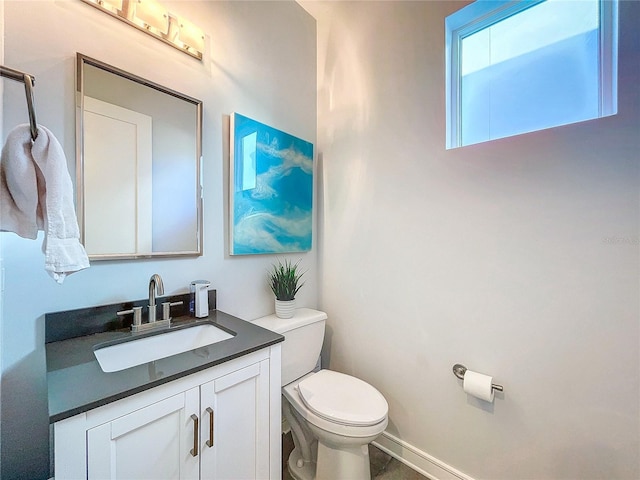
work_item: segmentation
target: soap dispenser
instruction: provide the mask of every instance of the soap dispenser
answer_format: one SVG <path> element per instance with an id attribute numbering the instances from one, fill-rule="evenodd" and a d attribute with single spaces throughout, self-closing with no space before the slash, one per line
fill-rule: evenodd
<path id="1" fill-rule="evenodd" d="M 190 313 L 196 317 L 199 318 L 207 317 L 209 313 L 208 298 L 208 288 L 211 283 L 207 280 L 197 280 L 190 283 L 190 292 L 191 296 L 190 301 Z"/>

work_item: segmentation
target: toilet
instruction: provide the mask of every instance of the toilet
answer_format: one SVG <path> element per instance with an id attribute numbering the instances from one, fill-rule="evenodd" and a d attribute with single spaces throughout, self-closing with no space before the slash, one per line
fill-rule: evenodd
<path id="1" fill-rule="evenodd" d="M 253 323 L 286 336 L 282 348 L 282 406 L 283 414 L 291 429 L 295 447 L 289 456 L 288 467 L 291 476 L 298 480 L 334 480 L 339 479 L 370 480 L 368 444 L 383 432 L 388 422 L 388 405 L 382 394 L 371 385 L 355 377 L 325 369 L 317 369 L 324 336 L 326 313 L 311 309 L 301 308 L 296 310 L 294 318 L 282 319 L 272 315 L 256 319 Z"/>

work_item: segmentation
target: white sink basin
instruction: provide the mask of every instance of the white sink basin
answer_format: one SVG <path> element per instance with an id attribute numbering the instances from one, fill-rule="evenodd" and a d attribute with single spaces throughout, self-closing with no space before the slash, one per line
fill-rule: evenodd
<path id="1" fill-rule="evenodd" d="M 171 356 L 232 338 L 233 335 L 211 324 L 203 324 L 195 326 L 176 330 L 170 330 L 164 333 L 128 341 L 96 349 L 94 353 L 101 367 L 104 372 L 114 372 Z"/>

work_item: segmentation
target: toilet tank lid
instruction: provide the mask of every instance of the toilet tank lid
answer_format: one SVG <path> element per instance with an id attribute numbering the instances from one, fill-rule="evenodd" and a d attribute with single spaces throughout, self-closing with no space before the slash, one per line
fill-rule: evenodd
<path id="1" fill-rule="evenodd" d="M 325 320 L 327 319 L 327 314 L 321 311 L 308 308 L 297 308 L 292 318 L 286 319 L 279 318 L 274 314 L 262 317 L 251 321 L 253 323 L 257 325 L 280 334 L 293 330 L 302 326 Z"/>

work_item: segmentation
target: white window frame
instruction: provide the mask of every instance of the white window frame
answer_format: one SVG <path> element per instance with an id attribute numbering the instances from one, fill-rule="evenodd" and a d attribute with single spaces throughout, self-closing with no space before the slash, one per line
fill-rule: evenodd
<path id="1" fill-rule="evenodd" d="M 462 39 L 479 31 L 547 0 L 477 0 L 449 16 L 445 20 L 445 64 L 446 100 L 446 149 L 462 147 L 460 100 L 461 78 L 460 74 L 461 50 Z M 598 118 L 617 114 L 617 61 L 618 27 L 618 0 L 600 0 L 599 54 L 600 96 Z"/>

